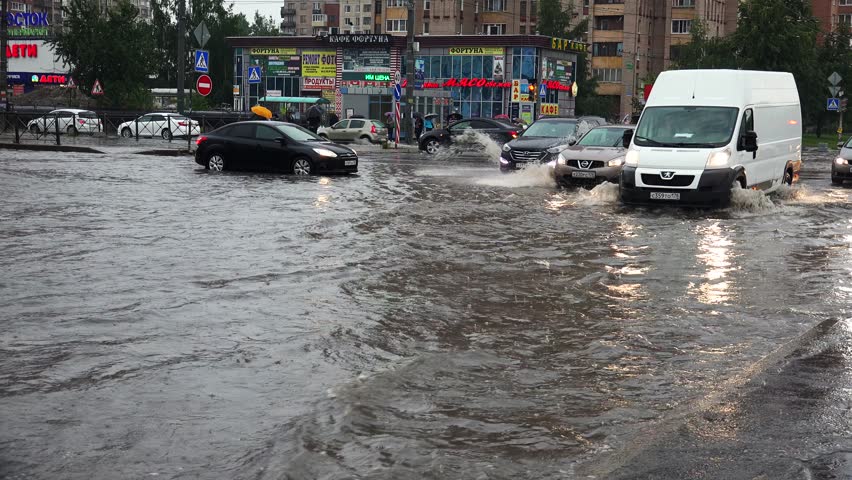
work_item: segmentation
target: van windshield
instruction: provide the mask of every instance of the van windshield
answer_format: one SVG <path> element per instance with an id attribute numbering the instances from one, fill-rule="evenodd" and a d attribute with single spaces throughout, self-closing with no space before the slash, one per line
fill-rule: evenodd
<path id="1" fill-rule="evenodd" d="M 709 107 L 674 106 L 670 107 L 647 107 L 643 113 L 634 138 L 635 144 L 642 146 L 651 146 L 705 148 L 714 148 L 726 145 L 730 142 L 735 127 L 738 114 L 738 109 L 734 107 Z"/>

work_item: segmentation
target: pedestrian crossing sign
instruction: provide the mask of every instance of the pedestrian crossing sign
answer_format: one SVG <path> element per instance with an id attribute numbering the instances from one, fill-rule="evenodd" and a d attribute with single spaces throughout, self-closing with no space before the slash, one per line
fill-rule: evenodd
<path id="1" fill-rule="evenodd" d="M 838 98 L 828 98 L 827 101 L 827 110 L 830 111 L 839 111 L 840 106 L 840 102 Z"/>
<path id="2" fill-rule="evenodd" d="M 69 79 L 67 83 L 66 84 L 66 88 L 76 88 L 76 83 L 75 83 L 73 78 L 71 77 L 69 77 Z"/>
<path id="3" fill-rule="evenodd" d="M 252 66 L 248 68 L 248 83 L 252 84 L 255 83 L 261 83 L 261 66 Z"/>
<path id="4" fill-rule="evenodd" d="M 100 82 L 96 79 L 91 91 L 91 95 L 103 95 L 104 91 L 102 86 Z"/>
<path id="5" fill-rule="evenodd" d="M 208 73 L 209 69 L 209 51 L 203 50 L 195 50 L 195 72 Z"/>

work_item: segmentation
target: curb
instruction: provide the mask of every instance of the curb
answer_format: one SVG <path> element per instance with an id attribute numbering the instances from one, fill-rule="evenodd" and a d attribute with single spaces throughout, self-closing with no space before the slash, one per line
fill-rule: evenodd
<path id="1" fill-rule="evenodd" d="M 54 145 L 28 144 L 0 143 L 0 149 L 22 150 L 35 151 L 44 151 L 67 152 L 87 153 L 104 154 L 105 152 L 88 147 Z"/>

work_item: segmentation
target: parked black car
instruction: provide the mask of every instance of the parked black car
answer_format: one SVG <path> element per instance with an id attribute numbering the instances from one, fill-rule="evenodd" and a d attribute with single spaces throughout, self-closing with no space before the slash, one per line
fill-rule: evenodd
<path id="1" fill-rule="evenodd" d="M 599 117 L 560 118 L 546 117 L 538 120 L 531 125 L 516 139 L 504 145 L 500 160 L 500 169 L 505 172 L 521 168 L 530 163 L 546 163 L 555 160 L 560 152 L 577 142 L 582 135 L 590 129 L 606 123 Z"/>
<path id="2" fill-rule="evenodd" d="M 501 145 L 518 137 L 519 131 L 518 127 L 506 122 L 492 119 L 480 118 L 469 118 L 451 124 L 445 129 L 434 129 L 423 134 L 419 140 L 419 148 L 431 154 L 437 153 L 441 147 L 452 145 L 465 149 L 476 150 L 481 150 L 481 146 L 477 142 L 474 132 L 486 135 Z"/>
<path id="3" fill-rule="evenodd" d="M 196 142 L 197 146 L 195 162 L 213 171 L 232 170 L 251 170 L 283 172 L 304 175 L 321 172 L 334 173 L 357 173 L 358 159 L 356 152 L 350 148 L 329 142 L 304 128 L 290 123 L 271 121 L 244 121 L 230 124 L 200 136 Z"/>

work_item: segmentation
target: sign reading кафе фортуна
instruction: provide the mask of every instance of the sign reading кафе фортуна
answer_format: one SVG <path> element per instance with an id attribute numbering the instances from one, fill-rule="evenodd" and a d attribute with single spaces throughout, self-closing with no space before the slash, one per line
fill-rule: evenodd
<path id="1" fill-rule="evenodd" d="M 391 40 L 391 36 L 386 34 L 335 34 L 322 37 L 322 39 L 331 44 L 390 44 Z"/>

